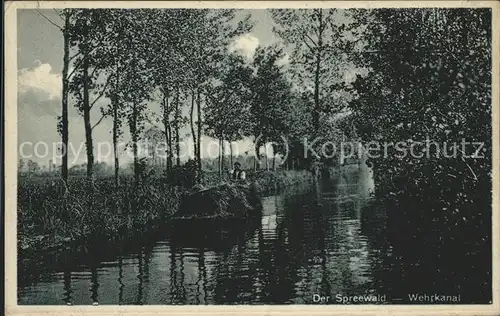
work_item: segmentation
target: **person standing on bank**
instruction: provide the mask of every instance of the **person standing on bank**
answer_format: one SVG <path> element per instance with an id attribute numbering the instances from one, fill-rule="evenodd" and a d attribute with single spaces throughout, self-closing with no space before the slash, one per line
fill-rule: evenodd
<path id="1" fill-rule="evenodd" d="M 239 162 L 235 162 L 234 164 L 234 168 L 232 173 L 231 178 L 234 181 L 242 181 L 246 180 L 246 176 L 245 172 L 241 169 L 241 165 Z"/>

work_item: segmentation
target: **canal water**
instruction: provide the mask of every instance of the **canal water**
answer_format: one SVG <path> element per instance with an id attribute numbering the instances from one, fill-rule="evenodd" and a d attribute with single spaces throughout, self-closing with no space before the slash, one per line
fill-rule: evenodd
<path id="1" fill-rule="evenodd" d="M 380 300 L 374 303 L 397 303 L 408 298 L 394 296 L 418 290 L 411 279 L 402 268 L 385 238 L 386 218 L 384 211 L 370 207 L 370 193 L 373 189 L 372 174 L 356 167 L 342 170 L 328 181 L 300 185 L 288 188 L 276 195 L 263 198 L 263 216 L 258 222 L 241 227 L 237 226 L 225 228 L 214 236 L 203 237 L 203 233 L 195 228 L 178 236 L 170 229 L 154 241 L 104 260 L 96 260 L 92 264 L 71 265 L 59 271 L 45 274 L 36 280 L 21 285 L 18 290 L 18 304 L 233 304 L 311 304 L 319 296 L 330 296 L 329 303 L 340 303 L 341 299 L 354 295 L 364 295 Z M 427 276 L 416 273 L 414 280 Z"/>

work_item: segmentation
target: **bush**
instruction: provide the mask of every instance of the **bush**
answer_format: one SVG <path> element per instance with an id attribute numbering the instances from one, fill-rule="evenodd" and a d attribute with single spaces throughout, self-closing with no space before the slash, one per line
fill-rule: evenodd
<path id="1" fill-rule="evenodd" d="M 184 165 L 180 166 L 174 166 L 171 171 L 167 173 L 166 177 L 170 185 L 177 186 L 188 189 L 192 188 L 196 184 L 197 170 L 197 166 L 195 160 L 189 159 Z"/>

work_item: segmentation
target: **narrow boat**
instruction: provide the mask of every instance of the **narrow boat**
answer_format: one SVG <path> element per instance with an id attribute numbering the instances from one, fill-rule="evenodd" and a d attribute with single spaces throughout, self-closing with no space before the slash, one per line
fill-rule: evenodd
<path id="1" fill-rule="evenodd" d="M 190 192 L 184 195 L 181 201 L 178 212 L 173 217 L 174 220 L 188 220 L 192 221 L 207 220 L 214 221 L 225 220 L 243 220 L 260 216 L 262 211 L 262 205 L 260 195 L 260 191 L 255 183 L 249 185 L 233 183 L 224 183 L 219 185 Z"/>
<path id="2" fill-rule="evenodd" d="M 259 223 L 262 215 L 262 204 L 259 191 L 255 185 L 247 185 L 231 183 L 226 183 L 215 186 L 194 191 L 187 194 L 182 198 L 178 212 L 174 214 L 172 224 L 169 230 L 172 242 L 179 246 L 194 247 L 202 247 L 206 249 L 212 249 L 222 248 L 246 240 L 248 236 Z"/>

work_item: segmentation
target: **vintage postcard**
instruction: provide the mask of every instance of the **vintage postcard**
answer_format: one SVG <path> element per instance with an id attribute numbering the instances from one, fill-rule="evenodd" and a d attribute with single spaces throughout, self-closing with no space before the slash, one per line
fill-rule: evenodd
<path id="1" fill-rule="evenodd" d="M 496 315 L 500 314 L 498 261 L 499 249 L 499 47 L 499 3 L 494 1 L 335 1 L 327 2 L 132 1 L 17 1 L 4 4 L 6 26 L 5 181 L 6 315 L 226 315 L 243 314 L 274 315 L 393 314 Z"/>

